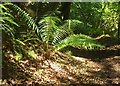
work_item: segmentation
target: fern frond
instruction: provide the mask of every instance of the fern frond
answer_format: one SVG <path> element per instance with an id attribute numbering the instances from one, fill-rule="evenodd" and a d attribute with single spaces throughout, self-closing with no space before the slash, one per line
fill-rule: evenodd
<path id="1" fill-rule="evenodd" d="M 19 26 L 16 22 L 13 21 L 11 17 L 0 17 L 1 24 L 2 23 L 8 22 L 14 25 Z"/>
<path id="2" fill-rule="evenodd" d="M 56 36 L 54 38 L 52 44 L 54 45 L 64 39 L 70 35 L 69 33 L 68 35 L 69 32 L 63 29 L 64 30 L 60 30 L 56 32 Z"/>
<path id="3" fill-rule="evenodd" d="M 54 36 L 53 44 L 55 44 L 61 41 L 62 40 L 63 40 L 67 37 L 73 34 L 74 34 L 74 30 L 78 25 L 82 23 L 83 22 L 81 22 L 78 20 L 66 20 L 65 23 L 64 21 L 62 26 L 61 26 L 59 31 L 57 31 L 57 33 L 55 37 Z"/>
<path id="4" fill-rule="evenodd" d="M 19 7 L 18 6 L 11 3 L 12 4 L 7 4 L 5 5 L 10 5 L 13 9 L 12 10 L 18 14 L 23 20 L 24 21 L 26 22 L 28 27 L 33 29 L 33 30 L 37 31 L 38 27 L 34 20 L 35 19 L 31 19 L 33 18 L 27 13 Z"/>
<path id="5" fill-rule="evenodd" d="M 3 5 L 5 4 L 0 4 L 0 12 L 4 12 L 1 10 L 5 9 L 3 10 L 7 11 L 7 8 Z"/>
<path id="6" fill-rule="evenodd" d="M 80 34 L 74 35 L 76 34 L 72 35 L 66 38 L 60 42 L 61 43 L 56 44 L 56 46 L 58 50 L 68 46 L 70 46 L 78 48 L 90 49 L 103 48 L 105 47 L 99 44 L 98 45 L 95 39 L 88 36 L 86 35 Z"/>
<path id="7" fill-rule="evenodd" d="M 0 20 L 1 24 L 0 25 L 1 29 L 8 34 L 8 35 L 13 37 L 14 35 L 13 36 L 14 32 L 14 28 L 10 25 L 20 26 L 14 21 L 13 22 L 14 17 L 11 15 L 9 11 L 10 11 L 10 9 L 6 7 L 6 3 L 2 3 L 4 4 L 0 4 L 0 16 L 1 14 Z"/>
<path id="8" fill-rule="evenodd" d="M 39 27 L 40 25 L 39 30 L 39 34 L 40 34 L 43 41 L 43 42 L 48 43 L 52 43 L 52 42 L 57 30 L 59 29 L 57 25 L 56 26 L 56 21 L 60 21 L 59 18 L 55 17 L 48 16 L 50 17 L 46 17 L 44 18 L 39 21 Z"/>

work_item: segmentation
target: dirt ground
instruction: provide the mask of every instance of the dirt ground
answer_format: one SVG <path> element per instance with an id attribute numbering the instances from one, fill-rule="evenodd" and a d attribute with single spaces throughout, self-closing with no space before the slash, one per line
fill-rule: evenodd
<path id="1" fill-rule="evenodd" d="M 115 86 L 120 84 L 120 45 L 114 45 L 116 46 L 112 46 L 105 49 L 99 50 L 92 50 L 92 51 L 76 49 L 71 49 L 72 55 L 72 56 L 67 55 L 60 52 L 55 53 L 54 55 L 55 59 L 50 59 L 44 60 L 42 56 L 38 54 L 37 55 L 36 57 L 29 60 L 27 58 L 17 61 L 14 58 L 14 56 L 11 51 L 6 51 L 10 53 L 4 55 L 3 60 L 3 70 L 2 72 L 3 78 L 2 82 L 1 82 L 3 86 L 9 85 L 13 86 L 11 85 L 17 86 L 15 85 L 22 86 L 67 86 Z"/>

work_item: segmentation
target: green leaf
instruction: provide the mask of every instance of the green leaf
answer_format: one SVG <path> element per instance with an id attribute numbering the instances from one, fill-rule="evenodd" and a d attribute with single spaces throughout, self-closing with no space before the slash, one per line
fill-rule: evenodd
<path id="1" fill-rule="evenodd" d="M 35 50 L 28 50 L 28 55 L 32 57 L 33 58 L 37 57 L 37 54 L 33 51 Z"/>
<path id="2" fill-rule="evenodd" d="M 15 59 L 18 60 L 22 59 L 23 55 L 22 57 L 22 54 L 16 52 L 16 54 Z"/>

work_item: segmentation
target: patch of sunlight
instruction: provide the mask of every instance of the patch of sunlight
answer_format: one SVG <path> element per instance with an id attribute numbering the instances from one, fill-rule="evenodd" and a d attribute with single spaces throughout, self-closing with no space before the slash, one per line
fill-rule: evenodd
<path id="1" fill-rule="evenodd" d="M 80 72 L 80 74 L 88 75 L 86 71 L 88 70 L 84 68 L 85 69 L 81 69 Z"/>
<path id="2" fill-rule="evenodd" d="M 86 62 L 88 59 L 85 58 L 72 56 L 74 59 L 82 62 Z"/>
<path id="3" fill-rule="evenodd" d="M 36 71 L 36 68 L 32 67 L 30 67 L 30 70 L 35 71 Z"/>
<path id="4" fill-rule="evenodd" d="M 57 63 L 51 63 L 51 67 L 54 69 L 55 69 L 56 72 L 58 72 L 62 70 L 59 64 Z"/>
<path id="5" fill-rule="evenodd" d="M 112 65 L 114 70 L 115 70 L 115 71 L 120 73 L 120 64 L 117 63 L 117 64 Z"/>
<path id="6" fill-rule="evenodd" d="M 29 60 L 21 61 L 23 60 L 19 61 L 21 63 L 26 64 L 30 61 Z"/>
<path id="7" fill-rule="evenodd" d="M 98 84 L 103 86 L 103 84 L 106 84 L 106 81 L 101 79 L 98 77 L 86 77 L 88 78 L 84 78 L 83 83 L 86 84 Z"/>
<path id="8" fill-rule="evenodd" d="M 93 68 L 92 70 L 97 72 L 101 70 L 101 68 Z"/>
<path id="9" fill-rule="evenodd" d="M 74 81 L 76 81 L 76 79 L 70 76 L 68 76 L 68 79 Z"/>
<path id="10" fill-rule="evenodd" d="M 13 54 L 8 55 L 12 58 L 14 57 Z"/>
<path id="11" fill-rule="evenodd" d="M 112 81 L 113 84 L 119 84 L 120 82 L 120 78 L 114 78 Z"/>
<path id="12" fill-rule="evenodd" d="M 0 79 L 0 86 L 2 83 L 2 79 Z"/>
<path id="13" fill-rule="evenodd" d="M 46 76 L 44 76 L 44 80 L 48 82 L 51 82 L 50 77 Z"/>
<path id="14" fill-rule="evenodd" d="M 98 68 L 98 66 L 101 70 L 102 67 L 103 66 L 95 62 L 91 61 L 87 61 L 88 66 L 94 68 Z"/>
<path id="15" fill-rule="evenodd" d="M 64 60 L 59 58 L 58 57 L 57 62 L 61 63 L 59 62 L 64 62 Z"/>
<path id="16" fill-rule="evenodd" d="M 42 61 L 43 57 L 39 55 L 39 54 L 38 52 L 36 59 L 40 61 L 41 59 Z"/>
<path id="17" fill-rule="evenodd" d="M 43 73 L 44 70 L 42 69 L 37 70 L 39 71 L 34 72 L 34 75 L 37 76 L 38 76 Z"/>

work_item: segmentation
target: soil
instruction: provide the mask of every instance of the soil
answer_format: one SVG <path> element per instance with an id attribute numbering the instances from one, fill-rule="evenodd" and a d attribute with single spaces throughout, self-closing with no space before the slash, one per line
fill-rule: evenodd
<path id="1" fill-rule="evenodd" d="M 10 53 L 6 53 L 3 57 L 3 68 L 2 72 L 3 77 L 2 82 L 1 82 L 3 86 L 10 85 L 30 86 L 115 86 L 120 85 L 120 46 L 118 43 L 117 45 L 113 45 L 105 48 L 106 49 L 87 50 L 80 49 L 71 47 L 67 48 L 71 53 L 73 55 L 71 56 L 61 52 L 55 52 L 51 58 L 52 59 L 46 59 L 46 60 L 41 56 L 43 55 L 39 53 L 38 52 L 36 57 L 30 59 L 26 58 L 24 58 L 20 60 L 15 60 L 15 56 L 12 51 L 6 50 Z"/>

